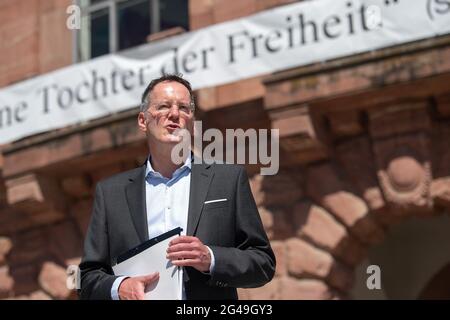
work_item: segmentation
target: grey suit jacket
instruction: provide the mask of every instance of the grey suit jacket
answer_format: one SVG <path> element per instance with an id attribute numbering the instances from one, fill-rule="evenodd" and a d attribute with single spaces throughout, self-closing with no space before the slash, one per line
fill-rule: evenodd
<path id="1" fill-rule="evenodd" d="M 247 175 L 243 166 L 223 164 L 196 164 L 192 163 L 188 216 L 187 235 L 196 236 L 213 251 L 215 258 L 215 268 L 211 274 L 204 274 L 190 267 L 185 268 L 185 287 L 187 299 L 237 299 L 237 287 L 256 287 L 264 285 L 272 279 L 275 269 L 275 258 L 261 221 L 249 184 Z M 145 196 L 145 166 L 116 175 L 97 184 L 93 210 L 84 245 L 84 255 L 80 264 L 81 278 L 81 287 L 78 292 L 81 299 L 111 299 L 111 289 L 116 277 L 110 267 L 116 263 L 117 256 L 138 245 L 148 239 Z M 216 202 L 204 204 L 205 201 L 223 198 L 229 199 L 225 202 Z"/>

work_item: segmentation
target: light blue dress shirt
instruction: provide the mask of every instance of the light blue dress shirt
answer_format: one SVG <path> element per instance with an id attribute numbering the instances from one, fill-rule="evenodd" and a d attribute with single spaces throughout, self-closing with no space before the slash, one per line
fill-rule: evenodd
<path id="1" fill-rule="evenodd" d="M 158 172 L 154 171 L 149 160 L 147 162 L 145 177 L 146 181 L 145 185 L 146 189 L 146 204 L 148 231 L 150 239 L 178 227 L 183 228 L 182 235 L 186 235 L 188 214 L 192 157 L 187 157 L 185 163 L 173 173 L 172 178 L 167 178 L 163 176 Z M 119 277 L 114 281 L 111 291 L 111 296 L 113 300 L 119 300 L 118 289 L 121 283 L 126 277 Z M 208 246 L 211 256 L 210 273 L 213 270 L 215 261 L 212 250 Z M 186 299 L 183 281 L 182 294 L 182 298 Z"/>

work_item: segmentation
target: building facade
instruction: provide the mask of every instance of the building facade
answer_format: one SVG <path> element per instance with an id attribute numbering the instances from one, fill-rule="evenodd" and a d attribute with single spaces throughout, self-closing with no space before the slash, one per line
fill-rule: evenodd
<path id="1" fill-rule="evenodd" d="M 241 299 L 381 299 L 404 298 L 409 299 L 450 298 L 450 35 L 444 35 L 284 70 L 212 87 L 196 90 L 197 116 L 208 128 L 279 129 L 280 147 L 280 171 L 274 176 L 261 176 L 256 165 L 247 166 L 253 193 L 277 258 L 276 277 L 263 288 L 239 290 Z M 0 298 L 25 299 L 76 299 L 76 292 L 67 288 L 67 267 L 79 264 L 85 234 L 90 217 L 95 184 L 101 179 L 142 164 L 146 156 L 145 138 L 138 130 L 136 123 L 138 108 L 28 137 L 0 146 Z M 108 32 L 125 32 L 119 25 L 105 33 L 109 41 L 98 53 L 92 48 L 106 39 L 90 39 L 91 48 L 82 47 L 66 25 L 70 0 L 0 0 L 0 87 L 5 87 L 102 54 L 128 48 L 146 41 L 159 41 L 188 29 L 192 31 L 293 3 L 289 0 L 189 0 L 185 9 L 188 21 L 179 14 L 172 24 L 151 25 L 143 37 L 127 44 L 120 35 L 113 41 Z M 370 289 L 370 284 L 373 266 L 380 268 L 381 288 Z M 107 18 L 103 25 L 115 25 L 114 19 Z M 88 7 L 94 10 L 95 5 L 103 1 L 93 1 Z M 161 13 L 159 21 L 172 21 Z M 98 22 L 97 36 L 104 31 Z"/>

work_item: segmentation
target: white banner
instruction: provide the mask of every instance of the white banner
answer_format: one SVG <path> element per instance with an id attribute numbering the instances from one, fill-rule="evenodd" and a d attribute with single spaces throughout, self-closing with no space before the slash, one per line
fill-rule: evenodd
<path id="1" fill-rule="evenodd" d="M 140 96 L 150 80 L 164 72 L 179 72 L 192 83 L 195 89 L 219 85 L 295 67 L 445 34 L 450 33 L 450 0 L 315 0 L 291 4 L 232 21 L 215 25 L 199 30 L 138 47 L 121 53 L 108 55 L 82 63 L 73 65 L 3 88 L 0 92 L 0 144 L 13 141 L 30 135 L 83 122 L 135 107 L 140 104 Z"/>

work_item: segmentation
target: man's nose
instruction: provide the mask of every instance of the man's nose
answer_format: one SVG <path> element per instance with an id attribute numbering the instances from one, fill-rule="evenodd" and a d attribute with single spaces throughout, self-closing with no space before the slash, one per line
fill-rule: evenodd
<path id="1" fill-rule="evenodd" d="M 177 105 L 173 105 L 170 109 L 169 118 L 178 118 L 179 116 L 179 109 Z"/>

